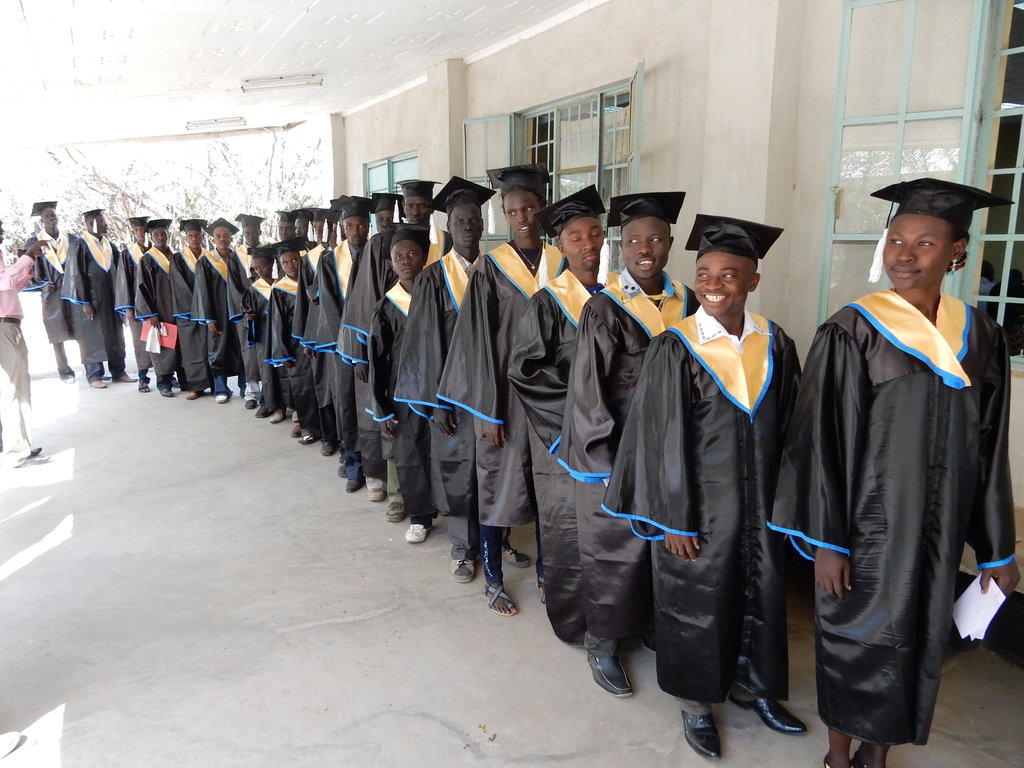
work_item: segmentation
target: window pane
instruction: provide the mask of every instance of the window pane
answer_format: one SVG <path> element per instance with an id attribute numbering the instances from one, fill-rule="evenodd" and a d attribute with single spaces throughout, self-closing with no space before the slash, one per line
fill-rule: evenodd
<path id="1" fill-rule="evenodd" d="M 628 162 L 632 153 L 631 130 L 631 111 L 629 102 L 630 96 L 628 90 L 617 94 L 606 95 L 604 100 L 603 117 L 603 129 L 602 164 L 607 165 L 619 164 Z"/>
<path id="2" fill-rule="evenodd" d="M 487 162 L 487 122 L 466 122 L 464 126 L 464 175 L 471 178 L 484 176 L 488 167 Z"/>
<path id="3" fill-rule="evenodd" d="M 1006 244 L 1002 242 L 988 242 L 982 244 L 978 257 L 981 261 L 981 265 L 975 290 L 976 294 L 980 296 L 996 295 L 993 290 L 1001 279 L 1005 258 Z M 994 318 L 996 315 L 997 303 L 978 301 L 979 309 L 987 310 Z"/>
<path id="4" fill-rule="evenodd" d="M 962 107 L 970 48 L 970 36 L 964 31 L 971 29 L 974 4 L 963 0 L 928 0 L 916 4 L 915 32 L 908 99 L 908 111 L 923 111 L 958 108 Z M 898 80 L 899 68 L 888 75 Z"/>
<path id="5" fill-rule="evenodd" d="M 418 178 L 418 156 L 412 156 L 392 161 L 392 180 L 395 182 Z"/>
<path id="6" fill-rule="evenodd" d="M 1005 333 L 1010 355 L 1021 355 L 1024 351 L 1024 303 L 1003 302 L 1000 321 Z M 999 280 L 991 295 L 1024 300 L 1024 242 L 1013 243 L 1012 260 L 1007 280 Z"/>
<path id="7" fill-rule="evenodd" d="M 598 133 L 600 124 L 597 97 L 558 108 L 558 168 L 576 170 L 596 167 L 598 158 Z"/>
<path id="8" fill-rule="evenodd" d="M 367 166 L 366 174 L 367 182 L 367 193 L 390 191 L 388 187 L 388 183 L 387 162 L 385 161 L 373 165 Z"/>
<path id="9" fill-rule="evenodd" d="M 998 206 L 989 209 L 985 230 L 986 234 L 1009 234 L 1014 206 Z M 1013 193 L 1015 174 L 1011 173 L 994 174 L 992 178 L 991 190 L 993 194 L 1014 200 Z M 1016 232 L 1024 232 L 1024 227 L 1023 229 L 1018 221 Z M 1023 206 L 1015 206 L 1019 209 Z"/>
<path id="10" fill-rule="evenodd" d="M 870 292 L 882 289 L 888 284 L 884 274 L 881 282 L 873 284 L 867 281 L 876 242 L 865 243 L 836 243 L 833 248 L 827 313 L 829 316 L 848 303 Z"/>
<path id="11" fill-rule="evenodd" d="M 895 2 L 853 8 L 846 85 L 845 117 L 850 117 L 895 114 L 899 106 L 899 91 L 904 55 L 906 0 Z M 880 55 L 880 52 L 902 52 L 896 55 Z"/>
<path id="12" fill-rule="evenodd" d="M 596 183 L 596 171 L 594 171 L 566 174 L 558 174 L 557 179 L 557 183 L 558 187 L 555 191 L 555 199 L 559 200 L 582 189 L 591 184 Z"/>
<path id="13" fill-rule="evenodd" d="M 961 122 L 960 118 L 908 121 L 905 126 L 903 151 L 901 161 L 901 177 L 905 180 L 916 177 L 931 177 L 955 182 L 960 158 Z"/>
<path id="14" fill-rule="evenodd" d="M 996 134 L 995 140 L 996 146 L 992 164 L 992 169 L 1011 168 L 1017 167 L 1021 164 L 1020 151 L 1020 132 L 1022 119 L 1020 115 L 1013 115 L 1000 118 L 993 121 Z"/>
<path id="15" fill-rule="evenodd" d="M 489 120 L 485 123 L 486 127 L 486 164 L 483 172 L 477 175 L 484 176 L 486 169 L 505 167 L 511 164 L 510 150 L 509 119 L 504 118 L 493 120 Z"/>
<path id="16" fill-rule="evenodd" d="M 1002 108 L 1008 108 L 1024 106 L 1024 52 L 1005 56 L 1005 76 L 1000 100 Z"/>
<path id="17" fill-rule="evenodd" d="M 839 214 L 835 222 L 835 233 L 880 233 L 885 226 L 889 206 L 870 196 L 871 192 L 898 180 L 895 170 L 895 157 L 896 123 L 885 124 L 846 127 L 843 132 L 843 143 L 839 177 L 841 196 L 839 203 Z"/>
<path id="18" fill-rule="evenodd" d="M 611 197 L 630 193 L 629 184 L 629 170 L 627 166 L 621 166 L 613 168 L 607 168 L 602 171 L 601 177 L 600 192 L 607 209 Z"/>

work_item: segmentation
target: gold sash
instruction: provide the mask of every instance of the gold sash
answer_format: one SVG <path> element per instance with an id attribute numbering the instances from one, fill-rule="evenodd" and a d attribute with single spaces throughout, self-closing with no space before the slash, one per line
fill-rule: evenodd
<path id="1" fill-rule="evenodd" d="M 181 253 L 187 265 L 193 273 L 195 271 L 197 262 L 197 258 L 188 246 L 182 247 Z"/>
<path id="2" fill-rule="evenodd" d="M 435 232 L 438 239 L 437 243 L 430 242 L 426 261 L 424 266 L 428 266 L 431 264 L 441 260 L 444 255 L 444 231 L 437 228 L 432 218 L 430 224 L 431 231 Z"/>
<path id="3" fill-rule="evenodd" d="M 165 273 L 169 273 L 170 262 L 168 257 L 157 248 L 154 247 L 146 252 L 158 265 Z"/>
<path id="4" fill-rule="evenodd" d="M 247 246 L 243 243 L 238 246 L 235 250 L 236 256 L 246 272 L 250 271 L 251 269 L 252 260 L 250 252 Z"/>
<path id="5" fill-rule="evenodd" d="M 566 269 L 543 288 L 551 294 L 560 308 L 575 328 L 578 324 L 579 317 L 583 307 L 592 295 L 587 289 L 570 270 Z M 608 276 L 608 285 L 618 284 L 619 276 L 613 273 Z"/>
<path id="6" fill-rule="evenodd" d="M 771 383 L 773 369 L 771 325 L 767 319 L 759 315 L 750 313 L 752 320 L 767 333 L 750 333 L 743 341 L 742 353 L 738 352 L 728 338 L 720 337 L 700 344 L 696 316 L 692 315 L 673 325 L 669 329 L 681 337 L 690 352 L 710 375 L 724 395 L 753 420 L 757 409 Z"/>
<path id="7" fill-rule="evenodd" d="M 393 302 L 405 316 L 408 316 L 411 303 L 412 295 L 403 288 L 399 282 L 386 293 L 387 298 Z"/>
<path id="8" fill-rule="evenodd" d="M 64 273 L 63 265 L 66 261 L 68 249 L 68 241 L 66 237 L 59 236 L 56 240 L 52 239 L 44 230 L 37 238 L 41 241 L 46 243 L 50 246 L 44 250 L 44 256 L 59 273 Z"/>
<path id="9" fill-rule="evenodd" d="M 345 241 L 334 249 L 339 293 L 342 299 L 347 299 L 346 295 L 349 285 L 351 274 L 354 267 L 354 263 L 348 242 Z"/>
<path id="10" fill-rule="evenodd" d="M 610 282 L 602 291 L 610 296 L 632 317 L 643 327 L 651 338 L 661 333 L 668 327 L 682 320 L 686 307 L 684 285 L 672 280 L 675 293 L 662 301 L 660 308 L 641 291 L 629 296 L 625 294 L 620 281 L 614 283 Z"/>
<path id="11" fill-rule="evenodd" d="M 452 249 L 441 260 L 443 276 L 456 310 L 460 310 L 468 285 L 468 275 L 456 253 Z"/>
<path id="12" fill-rule="evenodd" d="M 321 256 L 325 249 L 322 245 L 317 244 L 316 247 L 306 252 L 306 256 L 315 274 L 318 269 L 319 261 Z"/>
<path id="13" fill-rule="evenodd" d="M 129 255 L 136 266 L 138 266 L 146 252 L 139 246 L 137 242 L 133 242 L 128 248 Z"/>
<path id="14" fill-rule="evenodd" d="M 972 385 L 960 363 L 968 349 L 968 334 L 970 326 L 970 311 L 964 302 L 951 296 L 941 294 L 935 326 L 931 324 L 923 314 L 894 291 L 886 290 L 869 294 L 848 305 L 859 311 L 889 342 L 902 351 L 922 361 L 938 375 L 947 386 L 958 390 Z"/>
<path id="15" fill-rule="evenodd" d="M 273 289 L 278 289 L 293 295 L 297 293 L 298 284 L 296 280 L 286 276 L 283 276 L 273 283 Z"/>
<path id="16" fill-rule="evenodd" d="M 109 272 L 113 258 L 113 250 L 109 240 L 102 236 L 98 241 L 91 233 L 84 232 L 82 236 L 94 260 L 104 271 Z"/>
<path id="17" fill-rule="evenodd" d="M 505 243 L 486 254 L 507 278 L 529 299 L 538 289 L 552 280 L 561 272 L 562 256 L 556 247 L 544 243 L 538 274 L 534 276 L 526 265 L 519 253 L 511 243 Z"/>
<path id="18" fill-rule="evenodd" d="M 262 278 L 257 278 L 251 285 L 265 298 L 269 300 L 271 292 L 273 286 Z"/>
<path id="19" fill-rule="evenodd" d="M 229 268 L 226 261 L 216 253 L 209 251 L 204 251 L 203 254 L 205 258 L 215 269 L 226 282 L 228 279 L 228 274 Z"/>

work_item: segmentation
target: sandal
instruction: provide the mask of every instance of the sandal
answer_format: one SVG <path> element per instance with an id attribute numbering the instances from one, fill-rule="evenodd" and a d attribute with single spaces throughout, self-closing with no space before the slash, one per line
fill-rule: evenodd
<path id="1" fill-rule="evenodd" d="M 150 386 L 148 382 L 140 381 L 138 385 L 138 391 L 141 393 L 148 393 L 151 391 Z"/>
<path id="2" fill-rule="evenodd" d="M 498 583 L 486 583 L 484 593 L 488 600 L 488 608 L 498 615 L 506 617 L 517 615 L 518 610 L 511 598 L 503 589 L 503 583 Z M 497 604 L 499 600 L 503 600 L 505 604 L 501 605 Z M 503 606 L 505 610 L 500 610 Z"/>

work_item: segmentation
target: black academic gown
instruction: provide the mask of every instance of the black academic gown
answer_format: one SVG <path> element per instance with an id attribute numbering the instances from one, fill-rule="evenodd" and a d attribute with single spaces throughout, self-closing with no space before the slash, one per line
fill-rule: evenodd
<path id="1" fill-rule="evenodd" d="M 191 319 L 208 327 L 207 354 L 212 376 L 235 376 L 243 372 L 242 351 L 237 325 L 242 325 L 241 295 L 233 285 L 229 261 L 221 258 L 213 252 L 205 251 L 203 257 L 198 260 L 196 266 Z M 216 324 L 218 333 L 214 334 L 208 329 L 211 322 Z"/>
<path id="2" fill-rule="evenodd" d="M 72 317 L 72 305 L 61 298 L 66 264 L 67 246 L 63 250 L 63 260 L 52 248 L 48 248 L 42 257 L 35 260 L 33 283 L 25 290 L 39 291 L 41 296 L 42 319 L 49 343 L 56 344 L 74 340 Z M 38 237 L 32 236 L 26 240 L 26 249 L 38 241 Z M 65 242 L 74 236 L 64 234 Z"/>
<path id="3" fill-rule="evenodd" d="M 249 288 L 255 280 L 251 267 L 251 258 L 246 250 L 243 254 L 244 245 L 233 251 L 228 261 L 230 286 L 236 306 L 243 307 L 246 296 L 249 292 Z M 261 381 L 262 358 L 250 339 L 249 324 L 244 319 L 234 325 L 238 337 L 242 360 L 242 369 L 245 375 L 247 391 L 254 391 Z"/>
<path id="4" fill-rule="evenodd" d="M 322 414 L 325 419 L 333 413 L 335 433 L 345 451 L 356 451 L 358 442 L 358 419 L 352 366 L 343 359 L 338 343 L 342 332 L 342 318 L 358 257 L 354 260 L 348 245 L 344 243 L 335 249 L 326 250 L 320 258 L 316 278 L 319 312 L 317 328 L 313 340 L 317 352 L 325 358 L 327 392 L 321 399 L 322 406 L 330 406 L 332 410 Z"/>
<path id="5" fill-rule="evenodd" d="M 316 351 L 317 346 L 317 334 L 320 323 L 320 304 L 318 286 L 318 272 L 321 258 L 328 252 L 318 244 L 303 254 L 297 281 L 298 286 L 293 317 L 292 333 L 304 348 Z M 308 369 L 319 410 L 317 422 L 328 429 L 328 442 L 338 443 L 334 420 L 323 418 L 333 411 L 333 403 L 329 362 L 326 355 L 319 355 L 309 361 Z M 290 380 L 294 380 L 294 375 L 290 375 Z"/>
<path id="6" fill-rule="evenodd" d="M 438 387 L 450 348 L 455 326 L 464 297 L 458 286 L 464 291 L 468 277 L 453 255 L 448 253 L 443 260 L 426 267 L 416 280 L 406 328 L 394 399 L 408 404 L 413 411 L 424 418 L 432 419 L 436 410 L 450 411 L 455 420 L 455 435 L 447 436 L 435 428 L 431 430 L 431 487 L 434 508 L 452 516 L 474 520 L 478 518 L 478 494 L 476 468 L 476 435 L 474 421 L 467 413 L 455 410 L 437 397 Z M 446 275 L 446 268 L 457 274 L 454 283 Z"/>
<path id="7" fill-rule="evenodd" d="M 613 284 L 591 298 L 580 314 L 575 354 L 570 370 L 562 436 L 557 457 L 576 479 L 576 506 L 587 630 L 593 637 L 606 640 L 623 638 L 644 632 L 649 628 L 652 612 L 650 544 L 634 535 L 628 521 L 609 516 L 602 508 L 606 480 L 610 475 L 622 429 L 644 356 L 652 338 L 666 326 L 696 311 L 698 304 L 691 290 L 675 283 L 673 299 L 664 302 L 649 331 L 637 318 L 636 302 L 652 303 L 640 294 L 626 302 L 612 296 Z"/>
<path id="8" fill-rule="evenodd" d="M 394 396 L 411 299 L 400 285 L 396 285 L 380 301 L 371 321 L 370 343 L 368 349 L 370 361 L 369 379 L 372 417 L 377 424 L 394 419 L 398 422 L 393 428 L 395 438 L 382 437 L 383 457 L 395 463 L 406 512 L 410 518 L 434 514 L 431 502 L 430 473 L 430 425 L 428 421 L 414 414 L 407 403 L 395 401 Z"/>
<path id="9" fill-rule="evenodd" d="M 659 684 L 666 693 L 692 701 L 723 702 L 733 682 L 758 695 L 783 700 L 789 695 L 784 567 L 784 537 L 768 529 L 783 441 L 799 383 L 799 365 L 794 344 L 779 327 L 761 318 L 760 327 L 772 330 L 770 338 L 755 333 L 746 337 L 744 352 L 763 363 L 767 378 L 753 383 L 754 395 L 720 386 L 735 369 L 710 365 L 706 347 L 726 352 L 728 364 L 740 361 L 724 337 L 702 345 L 678 332 L 679 324 L 656 337 L 649 346 L 623 428 L 604 504 L 607 512 L 630 522 L 638 535 L 654 541 L 663 541 L 666 531 L 699 536 L 700 548 L 696 561 L 686 561 L 658 543 L 652 549 L 654 572 L 654 619 Z"/>
<path id="10" fill-rule="evenodd" d="M 510 384 L 524 406 L 532 429 L 530 434 L 533 477 L 536 492 L 546 611 L 556 636 L 567 642 L 581 642 L 586 627 L 584 614 L 575 503 L 575 481 L 555 458 L 561 433 L 569 371 L 576 344 L 576 328 L 580 312 L 592 294 L 567 270 L 527 301 L 511 347 L 508 370 Z"/>
<path id="11" fill-rule="evenodd" d="M 511 244 L 505 244 L 480 258 L 472 268 L 463 308 L 459 315 L 438 392 L 443 401 L 457 406 L 477 418 L 479 435 L 476 454 L 480 493 L 480 523 L 492 526 L 511 526 L 527 524 L 535 520 L 537 503 L 533 479 L 528 421 L 521 401 L 512 392 L 507 375 L 509 354 L 514 333 L 527 301 L 539 288 L 539 280 Z M 548 246 L 539 268 L 546 271 L 546 281 L 555 277 L 561 270 L 562 257 L 558 249 Z M 505 432 L 505 446 L 497 449 L 483 435 L 484 422 L 501 424 Z"/>
<path id="12" fill-rule="evenodd" d="M 115 276 L 115 310 L 126 318 L 129 308 L 137 317 L 136 297 L 139 275 L 139 266 L 145 255 L 145 251 L 135 242 L 120 251 Z M 142 324 L 138 319 L 126 321 L 132 340 L 132 345 L 137 368 L 140 373 L 152 367 L 152 358 L 145 348 L 145 340 L 141 339 Z"/>
<path id="13" fill-rule="evenodd" d="M 967 308 L 970 320 L 961 365 L 971 385 L 958 390 L 946 385 L 926 361 L 897 347 L 860 311 L 846 306 L 820 327 L 808 355 L 782 463 L 772 524 L 788 533 L 804 554 L 822 545 L 850 554 L 853 588 L 841 602 L 816 589 L 817 678 L 819 713 L 828 727 L 855 739 L 885 745 L 927 741 L 949 632 L 956 577 L 965 540 L 973 545 L 979 564 L 1007 563 L 1014 550 L 1014 518 L 1008 459 L 1009 366 L 1003 334 L 994 321 L 975 308 Z"/>
<path id="14" fill-rule="evenodd" d="M 182 252 L 176 252 L 170 262 L 170 273 L 174 307 L 174 317 L 178 327 L 178 342 L 181 359 L 181 366 L 186 379 L 182 386 L 189 391 L 202 391 L 210 387 L 212 383 L 208 357 L 208 332 L 206 326 L 191 319 L 195 273 L 197 261 L 186 257 Z"/>
<path id="15" fill-rule="evenodd" d="M 305 353 L 303 345 L 293 334 L 295 308 L 301 291 L 297 281 L 284 277 L 276 281 L 271 292 L 267 322 L 268 334 L 268 356 L 266 362 L 277 367 L 279 375 L 287 377 L 293 404 L 304 432 L 319 437 L 320 428 L 319 409 L 316 392 L 314 388 L 310 359 Z M 286 366 L 285 362 L 293 362 L 291 367 Z"/>
<path id="16" fill-rule="evenodd" d="M 147 252 L 139 263 L 134 304 L 137 318 L 140 322 L 156 316 L 162 324 L 178 325 L 179 321 L 175 316 L 175 304 L 171 276 L 172 265 L 169 258 L 154 248 Z M 180 338 L 178 345 L 172 349 L 164 348 L 158 353 L 150 355 L 154 372 L 158 375 L 173 374 L 181 369 Z M 184 389 L 184 377 L 182 373 L 178 379 Z"/>
<path id="17" fill-rule="evenodd" d="M 268 319 L 272 284 L 260 278 L 250 283 L 242 297 L 242 306 L 243 314 L 253 314 L 255 318 L 244 322 L 246 333 L 246 347 L 259 361 L 259 379 L 261 383 L 261 391 L 262 403 L 266 409 L 273 411 L 286 408 L 278 370 L 266 360 L 269 358 L 268 343 L 269 334 Z"/>
<path id="18" fill-rule="evenodd" d="M 115 309 L 115 280 L 117 248 L 106 238 L 91 238 L 91 244 L 85 237 L 70 237 L 61 297 L 72 305 L 71 315 L 75 337 L 78 342 L 83 363 L 110 363 L 110 373 L 121 376 L 124 372 L 125 344 L 121 316 Z M 94 317 L 88 318 L 84 311 L 86 304 L 91 307 Z"/>

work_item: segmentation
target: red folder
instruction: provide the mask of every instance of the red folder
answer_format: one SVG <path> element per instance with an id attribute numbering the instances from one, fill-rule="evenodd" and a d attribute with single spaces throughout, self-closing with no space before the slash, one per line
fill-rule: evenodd
<path id="1" fill-rule="evenodd" d="M 173 349 L 177 347 L 178 330 L 177 325 L 166 322 L 161 322 L 160 344 L 162 348 Z M 145 342 L 152 327 L 150 320 L 146 319 L 143 324 L 140 335 L 140 340 Z"/>

